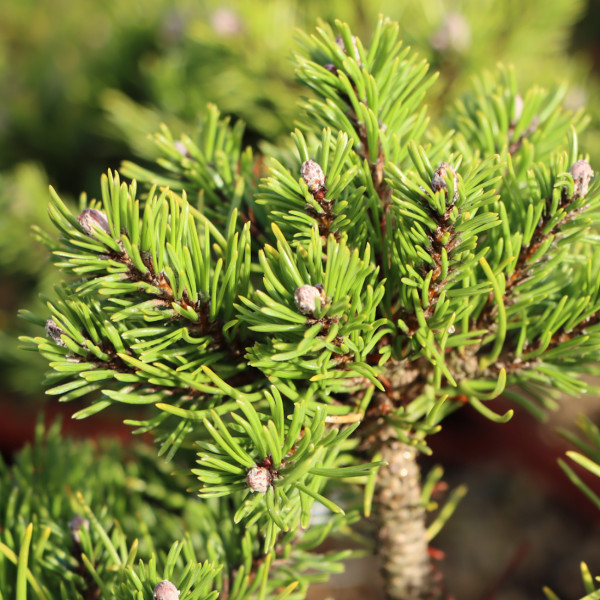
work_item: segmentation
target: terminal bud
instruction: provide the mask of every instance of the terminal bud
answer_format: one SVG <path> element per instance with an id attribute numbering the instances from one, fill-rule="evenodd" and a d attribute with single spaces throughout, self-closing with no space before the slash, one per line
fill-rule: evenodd
<path id="1" fill-rule="evenodd" d="M 266 493 L 270 486 L 271 486 L 273 477 L 270 471 L 267 467 L 259 466 L 255 466 L 248 471 L 247 476 L 247 483 L 252 492 Z"/>
<path id="2" fill-rule="evenodd" d="M 454 187 L 452 203 L 455 203 L 458 198 L 458 176 L 452 167 L 447 162 L 442 162 L 438 168 L 434 173 L 431 182 L 431 187 L 434 192 L 437 192 L 443 189 L 448 193 L 448 187 L 446 179 L 450 177 L 453 179 Z"/>
<path id="3" fill-rule="evenodd" d="M 325 177 L 322 168 L 317 162 L 310 160 L 303 162 L 301 169 L 301 174 L 310 192 L 314 194 L 318 192 L 325 187 Z"/>
<path id="4" fill-rule="evenodd" d="M 587 194 L 590 181 L 594 174 L 594 172 L 589 163 L 585 160 L 579 160 L 571 167 L 570 172 L 574 182 L 573 195 L 573 199 L 584 198 Z"/>
<path id="5" fill-rule="evenodd" d="M 62 347 L 66 347 L 66 343 L 62 340 L 61 335 L 65 334 L 65 331 L 51 318 L 46 321 L 45 328 L 46 334 L 49 339 L 56 344 Z"/>
<path id="6" fill-rule="evenodd" d="M 111 235 L 109 224 L 105 213 L 96 209 L 84 209 L 78 217 L 78 221 L 84 231 L 88 236 L 93 237 L 95 236 L 95 228 L 102 230 L 108 234 Z"/>
<path id="7" fill-rule="evenodd" d="M 156 585 L 154 589 L 153 598 L 155 600 L 178 600 L 180 593 L 177 589 L 175 585 L 168 580 L 163 580 Z"/>
<path id="8" fill-rule="evenodd" d="M 314 315 L 316 311 L 316 305 L 322 306 L 322 291 L 319 287 L 310 285 L 303 285 L 296 289 L 294 296 L 294 300 L 299 312 L 305 315 Z"/>

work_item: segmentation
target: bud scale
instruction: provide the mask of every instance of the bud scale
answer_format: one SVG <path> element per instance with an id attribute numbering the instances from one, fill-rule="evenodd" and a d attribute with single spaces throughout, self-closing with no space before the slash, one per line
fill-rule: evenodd
<path id="1" fill-rule="evenodd" d="M 294 296 L 294 301 L 300 313 L 307 315 L 314 315 L 316 311 L 316 303 L 318 302 L 320 307 L 322 304 L 322 292 L 319 287 L 308 285 L 303 285 L 296 289 Z"/>
<path id="2" fill-rule="evenodd" d="M 303 163 L 301 169 L 301 174 L 308 187 L 309 191 L 314 194 L 325 187 L 325 177 L 321 166 L 316 162 L 312 160 L 308 160 Z"/>
<path id="3" fill-rule="evenodd" d="M 570 172 L 574 182 L 573 195 L 573 199 L 576 199 L 585 197 L 588 191 L 590 181 L 594 174 L 594 172 L 589 163 L 585 160 L 579 160 L 571 167 Z"/>
<path id="4" fill-rule="evenodd" d="M 272 483 L 272 474 L 268 468 L 259 466 L 255 466 L 248 471 L 247 476 L 247 483 L 252 492 L 266 493 Z"/>
<path id="5" fill-rule="evenodd" d="M 78 217 L 79 224 L 87 235 L 93 237 L 95 236 L 95 227 L 110 235 L 110 227 L 105 213 L 96 209 L 84 209 Z"/>
<path id="6" fill-rule="evenodd" d="M 180 593 L 177 589 L 174 584 L 167 580 L 163 580 L 155 586 L 153 596 L 154 600 L 178 600 Z"/>

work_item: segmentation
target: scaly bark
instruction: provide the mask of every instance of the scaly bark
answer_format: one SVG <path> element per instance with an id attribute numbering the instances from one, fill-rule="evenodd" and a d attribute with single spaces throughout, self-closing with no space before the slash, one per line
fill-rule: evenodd
<path id="1" fill-rule="evenodd" d="M 393 431 L 384 432 L 390 436 L 382 445 L 382 459 L 388 463 L 379 470 L 375 499 L 379 523 L 378 531 L 379 553 L 381 560 L 387 595 L 390 600 L 428 600 L 434 598 L 436 586 L 428 551 L 428 545 L 426 536 L 425 509 L 421 502 L 420 470 L 416 460 L 417 450 L 395 439 Z"/>

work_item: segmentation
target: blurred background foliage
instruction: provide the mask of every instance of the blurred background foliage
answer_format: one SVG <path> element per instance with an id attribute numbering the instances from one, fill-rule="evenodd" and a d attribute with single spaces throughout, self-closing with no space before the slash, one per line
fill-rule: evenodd
<path id="1" fill-rule="evenodd" d="M 39 294 L 51 288 L 55 277 L 44 252 L 30 236 L 31 224 L 45 224 L 49 182 L 74 201 L 82 190 L 98 194 L 99 174 L 131 157 L 153 159 L 153 149 L 147 138 L 164 121 L 176 135 L 191 129 L 208 101 L 217 104 L 222 112 L 247 122 L 247 142 L 260 148 L 260 141 L 275 142 L 287 136 L 297 115 L 298 96 L 308 92 L 296 83 L 290 61 L 296 27 L 312 30 L 320 17 L 323 21 L 344 20 L 367 42 L 379 12 L 400 22 L 406 42 L 426 58 L 440 75 L 428 98 L 434 117 L 470 85 L 472 75 L 501 63 L 514 64 L 522 88 L 535 83 L 549 88 L 567 80 L 569 87 L 564 102 L 571 109 L 586 105 L 593 120 L 580 145 L 600 160 L 600 33 L 600 9 L 597 0 L 361 0 L 263 0 L 258 3 L 242 0 L 129 0 L 54 0 L 3 0 L 0 24 L 0 240 L 0 368 L 5 398 L 40 397 L 43 367 L 37 357 L 17 351 L 16 335 L 26 332 L 26 324 L 16 321 L 17 308 L 40 308 Z"/>

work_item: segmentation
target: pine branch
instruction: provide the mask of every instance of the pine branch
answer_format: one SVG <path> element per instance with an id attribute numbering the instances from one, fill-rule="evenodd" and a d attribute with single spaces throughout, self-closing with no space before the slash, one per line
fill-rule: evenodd
<path id="1" fill-rule="evenodd" d="M 449 164 L 444 162 L 438 168 L 433 175 L 431 186 L 434 193 L 443 190 L 447 194 L 452 194 L 450 201 L 445 202 L 445 208 L 442 214 L 424 199 L 423 204 L 426 208 L 435 228 L 428 232 L 431 247 L 430 254 L 432 261 L 426 267 L 422 275 L 424 280 L 428 282 L 427 298 L 424 304 L 422 318 L 428 321 L 434 314 L 441 294 L 448 281 L 449 272 L 448 263 L 448 258 L 460 242 L 455 227 L 456 216 L 453 209 L 458 196 L 458 178 L 454 170 Z M 422 325 L 414 312 L 408 312 L 405 308 L 394 317 L 401 318 L 407 326 L 406 334 L 411 338 Z M 450 182 L 451 188 L 447 187 Z"/>
<path id="2" fill-rule="evenodd" d="M 154 264 L 151 252 L 141 253 L 141 259 L 146 269 L 145 273 L 139 269 L 125 251 L 117 254 L 114 250 L 107 253 L 107 258 L 125 266 L 127 270 L 125 278 L 132 283 L 142 282 L 147 284 L 146 293 L 156 297 L 155 306 L 169 308 L 175 305 L 183 309 L 172 316 L 173 321 L 185 321 L 190 334 L 198 336 L 207 336 L 213 338 L 214 349 L 227 351 L 233 359 L 237 359 L 244 354 L 244 346 L 239 338 L 234 341 L 225 339 L 223 332 L 224 323 L 219 319 L 210 319 L 209 302 L 201 298 L 191 299 L 187 290 L 183 288 L 181 297 L 177 297 L 169 279 L 164 272 L 157 273 Z M 194 318 L 190 318 L 189 313 L 195 314 Z"/>

